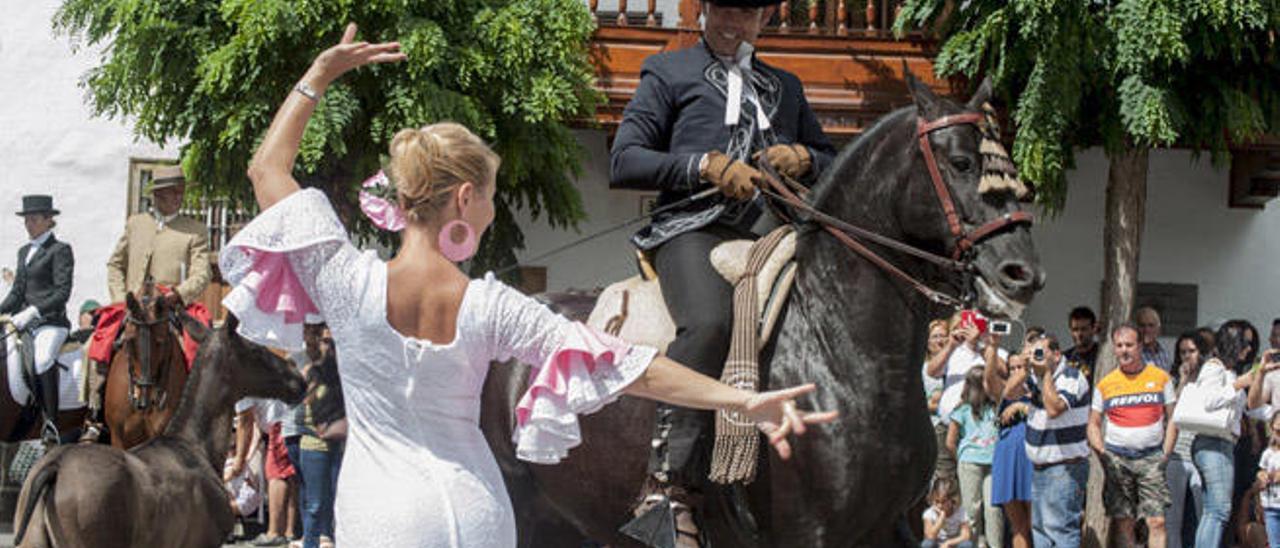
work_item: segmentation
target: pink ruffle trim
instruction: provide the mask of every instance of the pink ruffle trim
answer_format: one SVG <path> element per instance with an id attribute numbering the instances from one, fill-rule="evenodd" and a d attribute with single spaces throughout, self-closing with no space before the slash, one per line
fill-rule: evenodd
<path id="1" fill-rule="evenodd" d="M 517 424 L 513 438 L 516 444 L 516 456 L 522 460 L 542 464 L 555 464 L 568 455 L 568 450 L 582 442 L 577 415 L 592 413 L 614 400 L 647 369 L 658 351 L 649 347 L 635 346 L 575 322 L 567 328 L 561 345 L 532 376 L 531 386 L 522 397 L 516 408 Z"/>
<path id="2" fill-rule="evenodd" d="M 360 190 L 359 195 L 360 208 L 374 225 L 383 230 L 397 232 L 403 230 L 406 224 L 403 213 L 397 205 L 366 190 Z M 379 171 L 362 184 L 362 189 L 370 189 L 380 187 L 391 187 L 390 182 L 383 171 Z"/>
<path id="3" fill-rule="evenodd" d="M 564 343 L 533 376 L 531 385 L 519 402 L 516 411 L 518 426 L 525 426 L 533 412 L 535 401 L 540 398 L 568 399 L 571 381 L 575 375 L 594 375 L 598 367 L 613 367 L 632 347 L 623 340 L 592 329 L 580 323 L 574 323 L 565 337 Z"/>
<path id="4" fill-rule="evenodd" d="M 307 294 L 294 272 L 286 254 L 259 250 L 246 249 L 252 258 L 251 274 L 245 277 L 244 283 L 255 296 L 255 305 L 262 312 L 268 314 L 282 314 L 286 323 L 296 324 L 303 323 L 309 314 L 318 314 L 319 310 Z"/>

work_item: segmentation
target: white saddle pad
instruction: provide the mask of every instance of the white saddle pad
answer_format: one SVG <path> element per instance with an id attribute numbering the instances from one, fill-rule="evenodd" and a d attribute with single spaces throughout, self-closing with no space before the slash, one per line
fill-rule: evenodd
<path id="1" fill-rule="evenodd" d="M 87 403 L 81 399 L 81 392 L 80 388 L 85 376 L 85 349 L 78 345 L 64 345 L 57 361 L 63 368 L 59 375 L 59 410 L 83 409 Z M 16 402 L 26 402 L 31 396 L 28 387 L 19 383 L 9 383 L 9 392 Z"/>
<path id="2" fill-rule="evenodd" d="M 591 327 L 612 332 L 611 325 L 621 321 L 621 330 L 614 333 L 629 342 L 652 346 L 664 351 L 675 336 L 676 328 L 663 299 L 659 280 L 646 280 L 639 275 L 610 285 L 602 292 L 587 322 Z M 795 275 L 794 255 L 796 244 L 795 234 L 791 233 L 784 237 L 757 276 L 757 315 L 761 317 L 762 333 L 759 342 L 763 347 L 771 336 Z M 709 258 L 713 265 L 730 284 L 736 284 L 743 274 L 752 241 L 738 240 L 726 242 L 714 248 Z"/>

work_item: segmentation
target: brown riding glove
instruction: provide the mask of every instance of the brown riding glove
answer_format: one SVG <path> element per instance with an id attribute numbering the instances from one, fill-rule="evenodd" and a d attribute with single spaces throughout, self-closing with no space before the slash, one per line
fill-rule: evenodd
<path id="1" fill-rule="evenodd" d="M 763 156 L 779 173 L 794 179 L 799 179 L 808 174 L 812 165 L 812 157 L 807 147 L 799 144 L 778 144 L 756 153 L 752 159 L 758 164 Z"/>
<path id="2" fill-rule="evenodd" d="M 710 182 L 720 189 L 723 194 L 735 199 L 747 199 L 753 196 L 755 189 L 755 180 L 763 180 L 763 174 L 742 161 L 734 160 L 718 151 L 712 151 L 705 155 L 701 166 L 700 173 L 701 178 Z"/>

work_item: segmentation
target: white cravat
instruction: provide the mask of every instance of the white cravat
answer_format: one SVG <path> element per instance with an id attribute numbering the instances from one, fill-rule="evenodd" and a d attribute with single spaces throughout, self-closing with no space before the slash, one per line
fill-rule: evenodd
<path id="1" fill-rule="evenodd" d="M 179 215 L 179 213 L 175 213 L 168 215 L 161 214 L 158 210 L 154 210 L 153 215 L 157 223 L 157 230 L 163 230 L 166 225 Z"/>
<path id="2" fill-rule="evenodd" d="M 720 57 L 727 70 L 727 91 L 725 121 L 725 126 L 734 126 L 738 124 L 740 117 L 742 95 L 746 86 L 748 100 L 755 106 L 758 126 L 761 131 L 768 130 L 771 126 L 767 116 L 760 104 L 754 89 L 746 83 L 744 79 L 749 79 L 752 68 L 751 64 L 754 47 L 746 42 L 741 42 L 734 58 Z"/>
<path id="3" fill-rule="evenodd" d="M 47 241 L 52 234 L 52 230 L 47 230 L 42 234 L 29 242 L 29 246 L 27 254 L 24 260 L 24 265 L 28 264 L 34 255 Z"/>

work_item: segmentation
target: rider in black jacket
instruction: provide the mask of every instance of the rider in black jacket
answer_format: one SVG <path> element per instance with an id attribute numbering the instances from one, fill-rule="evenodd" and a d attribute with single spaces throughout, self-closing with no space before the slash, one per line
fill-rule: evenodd
<path id="1" fill-rule="evenodd" d="M 46 443 L 55 444 L 59 441 L 56 425 L 59 386 L 56 360 L 59 349 L 66 338 L 71 325 L 66 314 L 66 306 L 70 297 L 74 267 L 74 257 L 70 246 L 54 237 L 52 230 L 56 224 L 53 218 L 60 212 L 53 207 L 52 197 L 45 195 L 29 195 L 22 198 L 23 209 L 16 213 L 24 219 L 30 242 L 18 249 L 15 280 L 10 292 L 0 304 L 0 315 L 9 315 L 21 338 L 24 351 L 8 351 L 7 361 L 10 389 L 22 404 L 34 397 L 44 415 L 42 438 Z M 23 380 L 22 362 L 25 355 L 34 362 L 35 386 L 34 395 Z M 7 349 L 16 350 L 16 340 L 6 340 Z"/>
<path id="2" fill-rule="evenodd" d="M 633 237 L 634 244 L 649 253 L 660 280 L 664 297 L 678 331 L 667 352 L 672 358 L 710 376 L 719 377 L 728 352 L 732 323 L 732 288 L 710 265 L 709 252 L 726 239 L 757 238 L 768 223 L 753 185 L 762 175 L 753 165 L 763 155 L 783 174 L 810 185 L 832 161 L 835 152 L 805 98 L 800 80 L 789 72 L 767 65 L 755 56 L 753 44 L 765 22 L 771 17 L 777 0 L 713 0 L 704 3 L 705 26 L 702 40 L 690 48 L 657 54 L 645 60 L 636 93 L 626 108 L 611 151 L 611 179 L 615 185 L 660 189 L 659 206 L 676 203 L 714 185 L 723 193 L 662 214 Z M 712 413 L 660 405 L 650 467 L 652 479 L 646 501 L 668 497 L 675 502 L 680 545 L 693 545 L 697 536 L 691 509 L 698 499 L 694 491 L 707 475 Z"/>

